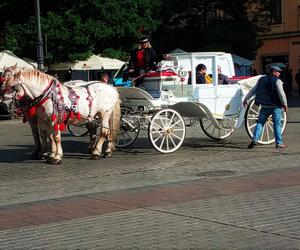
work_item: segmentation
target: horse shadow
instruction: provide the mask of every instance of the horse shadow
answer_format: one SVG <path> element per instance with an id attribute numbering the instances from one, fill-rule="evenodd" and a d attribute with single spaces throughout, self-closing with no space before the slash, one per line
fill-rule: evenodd
<path id="1" fill-rule="evenodd" d="M 17 145 L 18 144 L 9 146 L 13 148 L 6 149 L 2 149 L 1 151 L 0 158 L 0 163 L 11 163 L 28 162 L 33 161 L 31 158 L 31 154 L 34 148 L 32 144 L 27 144 Z M 63 140 L 62 144 L 64 153 L 64 158 L 69 158 L 82 159 L 89 158 L 91 154 L 88 154 L 88 143 L 78 141 L 70 140 Z"/>

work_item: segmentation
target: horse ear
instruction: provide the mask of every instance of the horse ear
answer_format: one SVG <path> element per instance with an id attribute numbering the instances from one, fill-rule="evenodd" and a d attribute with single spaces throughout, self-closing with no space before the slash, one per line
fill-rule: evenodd
<path id="1" fill-rule="evenodd" d="M 13 69 L 11 70 L 16 70 L 17 66 L 17 62 L 15 65 L 11 67 Z"/>

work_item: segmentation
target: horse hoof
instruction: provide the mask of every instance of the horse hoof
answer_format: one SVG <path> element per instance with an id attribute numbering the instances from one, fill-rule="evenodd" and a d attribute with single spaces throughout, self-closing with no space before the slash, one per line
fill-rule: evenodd
<path id="1" fill-rule="evenodd" d="M 53 160 L 53 158 L 47 157 L 46 159 L 46 163 L 49 164 L 51 164 Z"/>
<path id="2" fill-rule="evenodd" d="M 51 164 L 54 165 L 58 165 L 62 164 L 62 160 L 55 160 L 57 159 L 53 160 Z"/>
<path id="3" fill-rule="evenodd" d="M 112 156 L 112 152 L 106 152 L 103 156 L 103 158 L 111 158 Z"/>
<path id="4" fill-rule="evenodd" d="M 47 160 L 48 165 L 49 164 L 56 165 L 62 164 L 62 160 L 57 159 L 53 159 L 53 158 L 49 160 Z"/>
<path id="5" fill-rule="evenodd" d="M 91 160 L 95 160 L 100 158 L 100 155 L 98 155 L 92 154 L 90 158 Z"/>

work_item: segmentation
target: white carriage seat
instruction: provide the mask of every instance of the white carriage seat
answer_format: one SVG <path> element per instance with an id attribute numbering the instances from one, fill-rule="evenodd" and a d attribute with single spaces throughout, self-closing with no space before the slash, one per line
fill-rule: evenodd
<path id="1" fill-rule="evenodd" d="M 175 83 L 177 77 L 178 78 L 177 74 L 174 71 L 170 70 L 163 70 L 161 71 L 153 71 L 149 72 L 144 76 L 143 81 L 139 86 L 139 87 L 143 89 L 147 92 L 154 98 L 160 98 L 162 85 L 166 82 L 171 82 Z"/>

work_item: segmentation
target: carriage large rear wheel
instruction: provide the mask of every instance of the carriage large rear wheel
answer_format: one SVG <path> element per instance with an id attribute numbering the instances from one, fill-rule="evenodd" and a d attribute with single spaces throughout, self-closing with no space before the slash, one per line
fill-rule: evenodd
<path id="1" fill-rule="evenodd" d="M 148 137 L 153 147 L 158 151 L 162 153 L 170 153 L 174 152 L 179 149 L 182 144 L 184 140 L 185 134 L 185 124 L 183 119 L 181 115 L 176 111 L 172 109 L 162 109 L 154 114 L 149 124 L 148 129 Z"/>
<path id="2" fill-rule="evenodd" d="M 253 136 L 254 130 L 255 129 L 257 120 L 258 120 L 258 116 L 260 111 L 260 106 L 256 105 L 253 99 L 249 104 L 246 111 L 245 118 L 245 126 L 247 133 L 252 140 Z M 261 137 L 258 143 L 263 144 L 270 144 L 274 142 L 275 142 L 273 126 L 273 121 L 271 115 L 266 122 L 263 128 Z M 286 127 L 287 118 L 286 113 L 287 112 L 282 111 L 281 128 L 281 133 L 283 133 Z"/>
<path id="3" fill-rule="evenodd" d="M 235 125 L 236 125 L 238 119 L 237 118 L 217 119 L 216 120 L 216 121 L 222 129 L 216 127 L 209 117 L 203 117 L 200 121 L 200 125 L 204 133 L 209 137 L 215 140 L 222 140 L 227 138 L 232 135 L 235 129 Z"/>
<path id="4" fill-rule="evenodd" d="M 124 107 L 121 108 L 122 117 L 121 115 L 120 129 L 120 133 L 119 133 L 116 145 L 119 148 L 124 148 L 129 146 L 134 143 L 139 134 L 140 128 L 138 121 L 132 119 L 131 115 L 132 117 L 133 112 L 130 108 Z"/>

